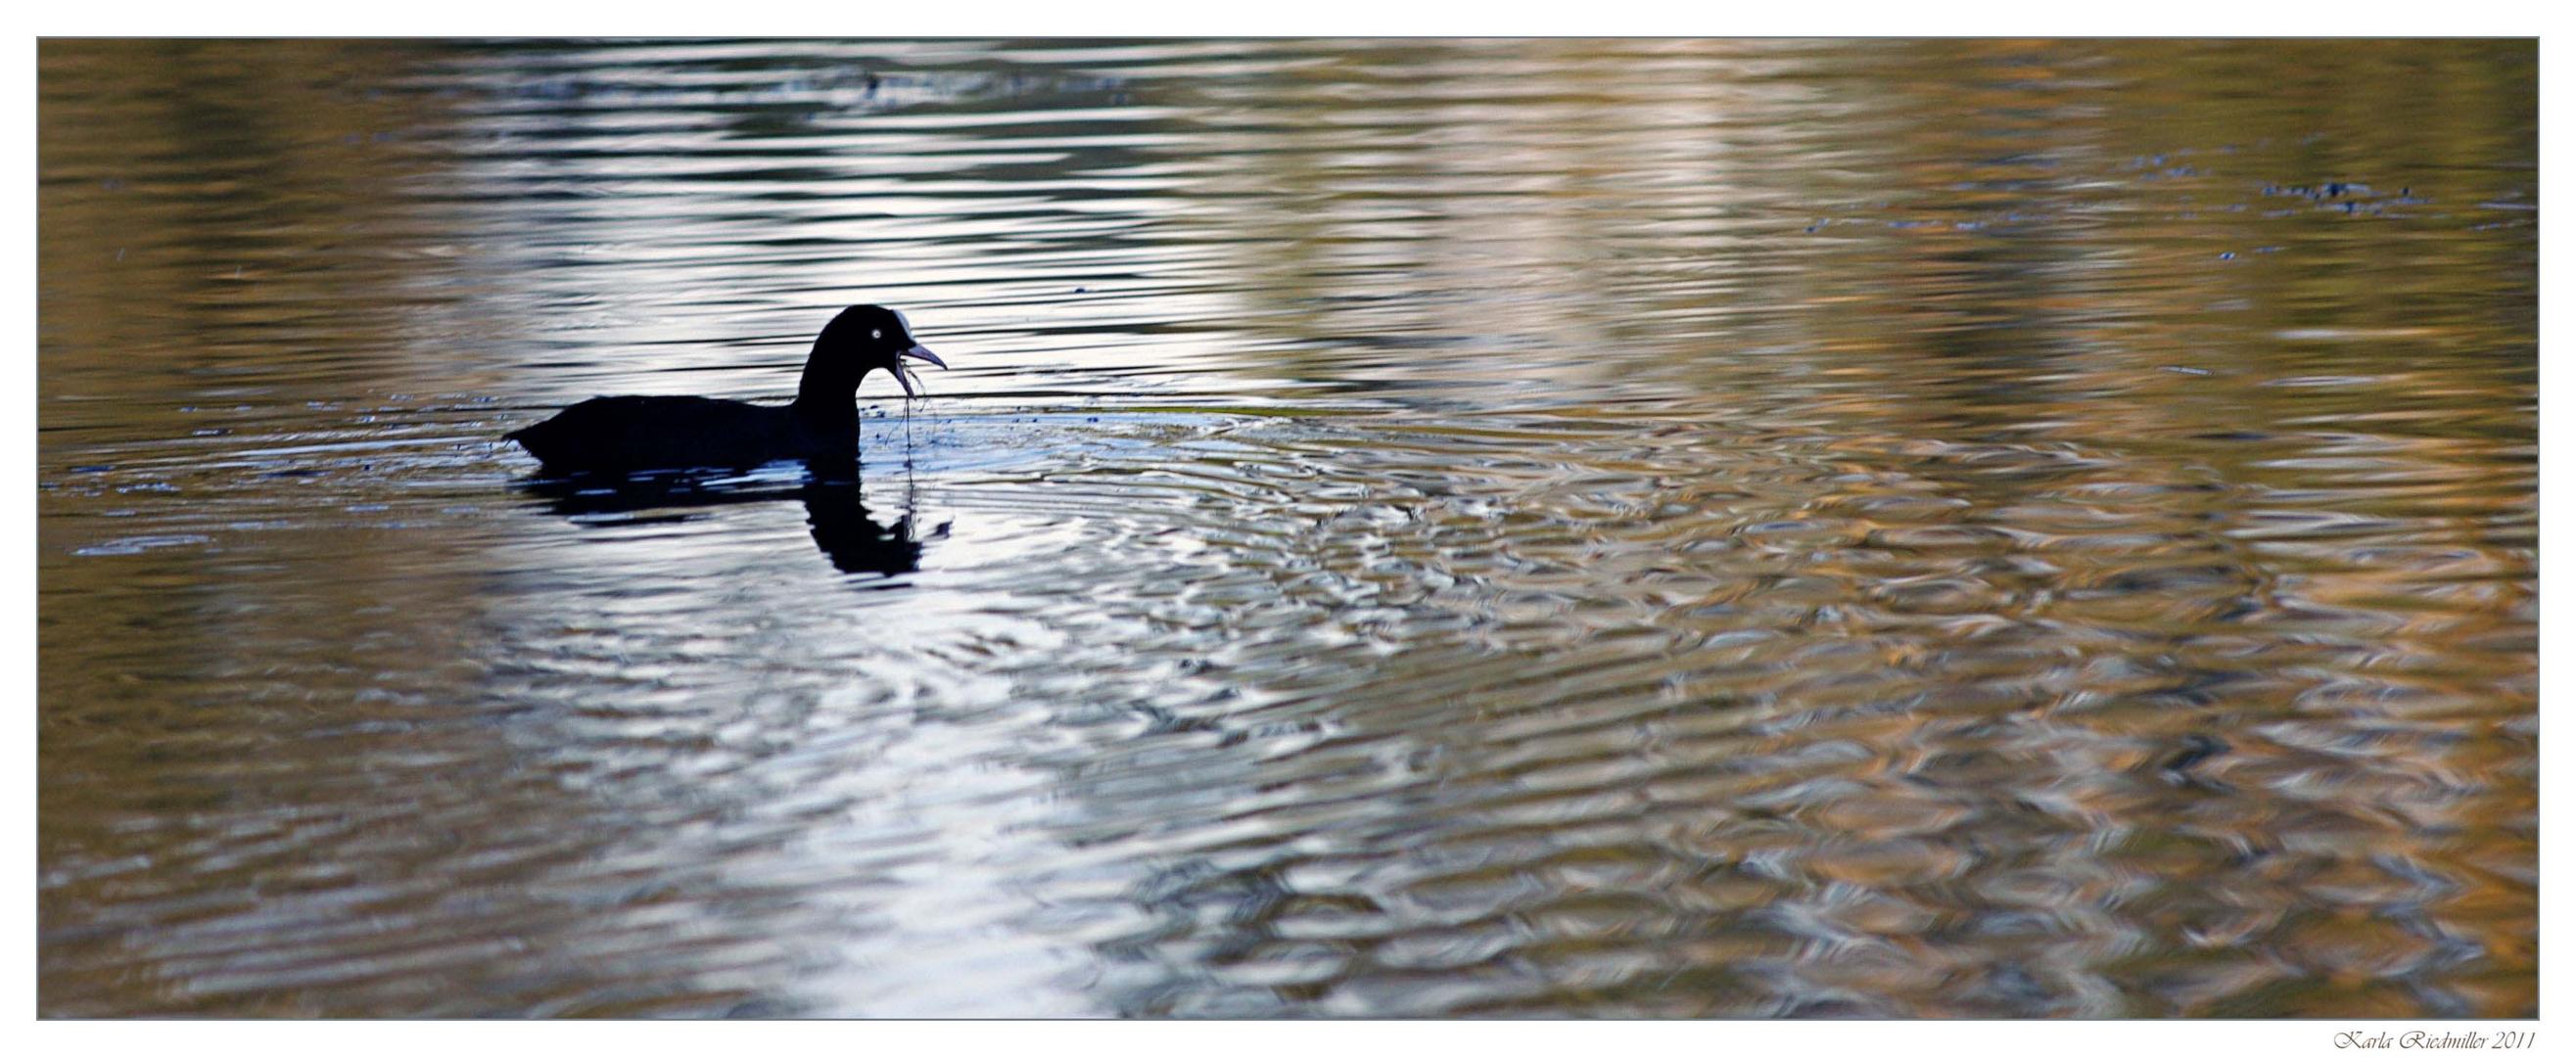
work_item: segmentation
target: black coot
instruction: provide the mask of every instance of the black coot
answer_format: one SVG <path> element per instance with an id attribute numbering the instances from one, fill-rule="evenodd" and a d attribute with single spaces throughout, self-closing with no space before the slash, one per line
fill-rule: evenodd
<path id="1" fill-rule="evenodd" d="M 902 313 L 870 304 L 846 308 L 827 324 L 812 346 L 794 402 L 778 407 L 690 396 L 624 396 L 587 399 L 538 424 L 506 434 L 553 471 L 628 472 L 636 470 L 747 467 L 782 459 L 845 459 L 854 456 L 859 435 L 854 395 L 866 374 L 874 370 L 893 372 L 909 398 L 915 387 L 900 361 L 909 356 L 945 368 L 943 360 L 915 340 Z"/>

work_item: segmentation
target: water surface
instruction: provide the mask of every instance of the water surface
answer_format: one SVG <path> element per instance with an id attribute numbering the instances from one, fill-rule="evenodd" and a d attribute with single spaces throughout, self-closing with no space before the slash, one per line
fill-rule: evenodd
<path id="1" fill-rule="evenodd" d="M 45 1015 L 2531 1016 L 2536 1014 L 2536 51 L 2529 42 L 47 42 L 39 48 L 39 988 Z M 549 487 L 498 434 L 603 392 L 783 398 L 821 322 L 858 301 L 900 306 L 953 366 L 912 406 L 873 379 L 858 483 L 784 467 L 613 490 Z"/>

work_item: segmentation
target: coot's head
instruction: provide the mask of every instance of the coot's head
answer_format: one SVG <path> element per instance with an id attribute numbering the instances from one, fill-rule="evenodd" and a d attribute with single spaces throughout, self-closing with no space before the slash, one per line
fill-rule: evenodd
<path id="1" fill-rule="evenodd" d="M 858 305 L 842 310 L 823 330 L 815 342 L 815 360 L 831 360 L 849 379 L 853 386 L 871 370 L 885 370 L 894 375 L 909 397 L 916 394 L 915 384 L 905 367 L 904 359 L 918 359 L 946 369 L 945 362 L 913 337 L 909 323 L 901 312 L 873 305 Z"/>

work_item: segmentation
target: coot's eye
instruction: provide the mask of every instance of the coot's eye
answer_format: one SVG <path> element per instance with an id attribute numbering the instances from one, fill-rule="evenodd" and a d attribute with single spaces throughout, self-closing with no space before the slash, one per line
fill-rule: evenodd
<path id="1" fill-rule="evenodd" d="M 881 340 L 883 335 L 881 330 L 871 330 L 871 340 Z"/>

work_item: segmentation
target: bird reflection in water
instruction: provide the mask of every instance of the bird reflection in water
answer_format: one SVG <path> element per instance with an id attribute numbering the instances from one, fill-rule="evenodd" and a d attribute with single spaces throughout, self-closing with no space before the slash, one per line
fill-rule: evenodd
<path id="1" fill-rule="evenodd" d="M 578 520 L 614 516 L 618 525 L 686 521 L 689 508 L 791 500 L 802 501 L 813 540 L 835 568 L 845 574 L 899 575 L 917 570 L 925 539 L 945 538 L 951 523 L 943 523 L 925 537 L 917 533 L 910 507 L 890 525 L 878 522 L 865 506 L 857 459 L 806 459 L 804 480 L 792 486 L 737 483 L 702 472 L 642 474 L 581 474 L 523 479 L 518 486 L 543 500 L 549 512 Z"/>

